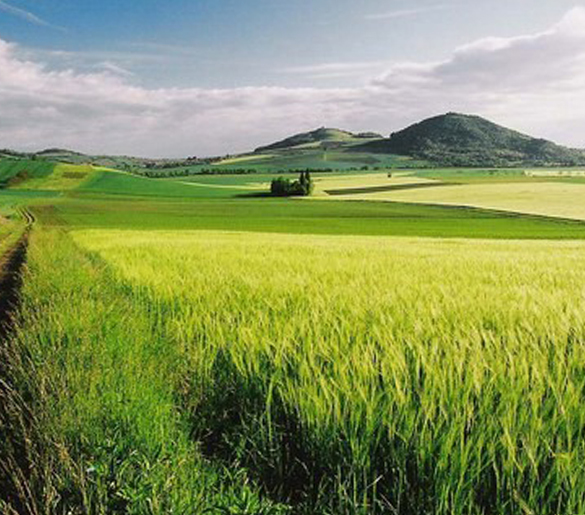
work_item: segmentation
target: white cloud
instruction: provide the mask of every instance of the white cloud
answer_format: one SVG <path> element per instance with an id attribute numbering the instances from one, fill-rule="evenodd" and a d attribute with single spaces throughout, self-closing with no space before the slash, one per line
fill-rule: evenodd
<path id="1" fill-rule="evenodd" d="M 147 89 L 133 84 L 133 79 L 113 61 L 104 58 L 100 70 L 56 69 L 40 62 L 38 57 L 27 57 L 20 47 L 0 40 L 0 102 L 3 107 L 0 119 L 0 146 L 29 149 L 54 146 L 65 146 L 89 152 L 128 153 L 153 156 L 206 155 L 246 150 L 298 131 L 328 125 L 357 130 L 374 130 L 386 133 L 430 115 L 453 110 L 476 113 L 521 130 L 568 144 L 585 146 L 585 8 L 576 8 L 568 13 L 561 22 L 540 33 L 520 37 L 484 39 L 456 49 L 449 58 L 441 62 L 395 64 L 379 74 L 373 63 L 335 63 L 291 69 L 296 73 L 363 73 L 365 79 L 374 72 L 380 75 L 362 87 L 336 89 L 267 87 L 253 87 L 226 89 L 178 88 Z"/>
<path id="2" fill-rule="evenodd" d="M 388 68 L 389 64 L 387 61 L 375 61 L 373 62 L 352 62 L 330 63 L 324 63 L 312 65 L 288 67 L 277 70 L 282 73 L 301 75 L 315 79 L 327 79 L 347 77 L 363 77 L 367 75 L 379 74 L 384 70 Z"/>
<path id="3" fill-rule="evenodd" d="M 451 6 L 444 4 L 432 5 L 418 8 L 400 9 L 393 10 L 381 13 L 369 14 L 365 16 L 365 19 L 370 20 L 388 20 L 408 17 L 415 16 L 431 12 L 448 9 Z"/>
<path id="4" fill-rule="evenodd" d="M 52 25 L 43 19 L 31 12 L 17 7 L 10 4 L 2 0 L 0 0 L 0 10 L 20 18 L 26 21 L 35 25 L 55 28 L 61 29 Z"/>

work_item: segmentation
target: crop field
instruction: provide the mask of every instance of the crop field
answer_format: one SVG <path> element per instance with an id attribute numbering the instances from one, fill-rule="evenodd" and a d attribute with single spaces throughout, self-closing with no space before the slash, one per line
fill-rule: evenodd
<path id="1" fill-rule="evenodd" d="M 583 413 L 580 393 L 585 387 L 584 243 L 572 242 L 502 242 L 374 237 L 256 234 L 231 232 L 82 230 L 67 235 L 49 230 L 33 236 L 22 309 L 12 349 L 28 349 L 19 380 L 39 396 L 33 431 L 40 431 L 28 455 L 38 463 L 51 466 L 34 469 L 31 484 L 46 487 L 43 500 L 63 512 L 81 506 L 88 512 L 119 510 L 129 513 L 286 513 L 289 505 L 298 513 L 581 513 L 585 508 Z M 66 484 L 70 495 L 57 495 Z M 63 450 L 56 456 L 49 451 L 56 446 Z"/>
<path id="2" fill-rule="evenodd" d="M 3 188 L 10 185 L 15 185 L 27 179 L 41 178 L 49 176 L 55 168 L 55 164 L 44 161 L 38 161 L 5 158 L 0 160 L 0 183 Z"/>
<path id="3" fill-rule="evenodd" d="M 481 210 L 382 202 L 354 202 L 323 200 L 289 200 L 234 198 L 172 198 L 154 199 L 150 196 L 130 198 L 84 196 L 66 198 L 34 206 L 32 210 L 40 222 L 49 226 L 85 228 L 216 230 L 306 234 L 387 235 L 412 236 L 511 239 L 585 239 L 585 224 L 551 218 L 511 215 Z"/>
<path id="4" fill-rule="evenodd" d="M 555 218 L 554 206 L 578 207 L 579 177 L 521 177 L 507 171 L 492 180 L 465 181 L 468 170 L 417 171 L 314 174 L 319 195 L 310 200 L 258 197 L 274 174 L 203 176 L 188 179 L 150 179 L 103 168 L 59 165 L 36 176 L 28 175 L 0 190 L 0 252 L 12 247 L 34 219 L 13 323 L 0 353 L 0 512 L 8 515 L 84 513 L 256 515 L 378 514 L 419 515 L 574 514 L 585 512 L 585 413 L 581 396 L 585 388 L 585 222 Z M 516 203 L 457 208 L 409 196 L 451 194 L 454 189 Z M 413 189 L 326 197 L 325 191 L 407 186 Z M 534 214 L 517 214 L 519 198 L 543 210 Z M 416 189 L 436 182 L 441 188 Z"/>
<path id="5" fill-rule="evenodd" d="M 585 195 L 585 184 L 566 182 L 525 182 L 470 184 L 447 186 L 439 188 L 417 189 L 366 194 L 348 197 L 352 199 L 387 200 L 402 202 L 417 202 L 433 204 L 458 205 L 472 206 L 476 207 L 576 219 L 585 219 L 585 205 L 582 200 Z"/>

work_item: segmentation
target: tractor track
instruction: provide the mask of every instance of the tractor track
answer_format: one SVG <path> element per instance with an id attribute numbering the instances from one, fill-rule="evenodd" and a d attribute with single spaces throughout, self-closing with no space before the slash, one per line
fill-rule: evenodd
<path id="1" fill-rule="evenodd" d="M 26 263 L 29 235 L 35 220 L 31 213 L 21 209 L 20 214 L 26 222 L 26 226 L 18 241 L 0 258 L 0 439 L 0 508 L 0 512 L 10 514 L 31 514 L 35 512 L 26 493 L 28 476 L 32 466 L 28 457 L 28 443 L 22 430 L 24 425 L 28 425 L 28 413 L 25 403 L 13 386 L 10 373 L 10 364 L 13 360 L 9 340 L 15 324 L 15 316 L 19 309 L 23 267 Z"/>

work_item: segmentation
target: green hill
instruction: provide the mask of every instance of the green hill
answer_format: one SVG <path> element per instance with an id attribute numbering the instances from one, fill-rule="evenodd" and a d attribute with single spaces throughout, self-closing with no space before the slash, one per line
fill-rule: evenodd
<path id="1" fill-rule="evenodd" d="M 337 143 L 341 144 L 348 143 L 360 143 L 366 140 L 382 139 L 382 136 L 375 133 L 362 133 L 356 134 L 342 130 L 323 127 L 312 131 L 295 135 L 269 145 L 257 148 L 254 152 L 262 152 L 287 149 L 291 149 L 296 147 L 317 145 L 318 146 L 324 143 Z"/>
<path id="2" fill-rule="evenodd" d="M 425 160 L 435 164 L 451 166 L 513 166 L 517 165 L 550 166 L 556 165 L 565 166 L 585 164 L 585 152 L 560 146 L 547 140 L 534 138 L 513 130 L 508 129 L 480 117 L 453 113 L 443 115 L 427 119 L 398 132 L 392 134 L 390 138 L 369 142 L 353 148 L 360 151 L 403 155 Z"/>

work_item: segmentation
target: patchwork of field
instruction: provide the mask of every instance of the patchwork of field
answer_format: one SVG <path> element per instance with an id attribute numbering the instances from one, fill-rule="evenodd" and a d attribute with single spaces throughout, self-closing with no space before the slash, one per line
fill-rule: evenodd
<path id="1" fill-rule="evenodd" d="M 447 186 L 439 188 L 412 189 L 400 191 L 383 192 L 355 195 L 345 198 L 367 200 L 386 200 L 400 202 L 413 202 L 448 205 L 471 206 L 475 207 L 541 215 L 585 220 L 585 184 L 557 182 L 544 182 L 477 184 L 471 184 Z"/>

